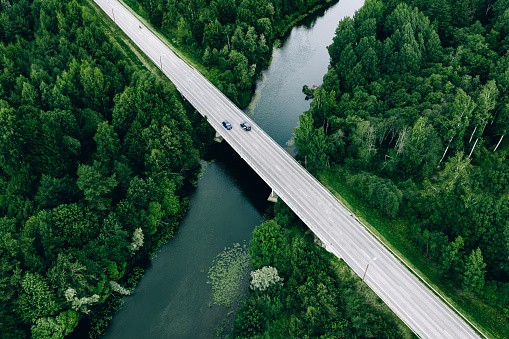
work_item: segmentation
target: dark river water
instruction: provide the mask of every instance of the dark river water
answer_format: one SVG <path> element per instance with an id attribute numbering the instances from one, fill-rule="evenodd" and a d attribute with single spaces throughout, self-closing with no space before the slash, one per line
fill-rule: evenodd
<path id="1" fill-rule="evenodd" d="M 177 236 L 169 241 L 151 261 L 134 293 L 125 299 L 122 309 L 114 315 L 111 324 L 103 338 L 107 339 L 152 338 L 215 338 L 217 329 L 232 309 L 215 305 L 213 301 L 211 285 L 206 283 L 208 279 L 207 273 L 215 257 L 227 247 L 231 247 L 236 243 L 244 244 L 250 241 L 254 227 L 262 222 L 262 215 L 268 206 L 267 199 L 271 189 L 226 145 L 214 145 L 216 160 L 210 163 L 203 162 L 203 175 L 190 199 L 190 208 L 180 225 Z M 264 71 L 258 83 L 256 92 L 250 105 L 245 109 L 246 113 L 278 143 L 293 154 L 293 147 L 286 146 L 293 134 L 293 130 L 298 124 L 298 116 L 310 108 L 302 92 L 302 85 L 320 85 L 329 62 L 326 46 L 330 45 L 338 22 L 345 16 L 351 16 L 363 4 L 363 0 L 342 0 L 329 10 L 320 12 L 293 28 L 283 42 L 281 48 L 275 50 L 270 68 Z"/>

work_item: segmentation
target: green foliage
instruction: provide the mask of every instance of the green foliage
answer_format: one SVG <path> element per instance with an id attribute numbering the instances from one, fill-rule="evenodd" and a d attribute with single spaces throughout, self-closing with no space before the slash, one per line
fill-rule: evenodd
<path id="1" fill-rule="evenodd" d="M 63 204 L 53 209 L 53 217 L 52 219 L 54 227 L 53 229 L 58 232 L 55 236 L 60 236 L 73 246 L 79 246 L 90 240 L 97 235 L 99 228 L 97 217 L 89 208 L 76 204 L 63 205 Z"/>
<path id="2" fill-rule="evenodd" d="M 202 60 L 204 65 L 213 68 L 213 72 L 217 72 L 216 86 L 236 104 L 247 105 L 256 80 L 262 70 L 268 65 L 272 49 L 275 45 L 277 37 L 283 37 L 286 30 L 308 14 L 321 7 L 327 7 L 336 1 L 311 0 L 301 1 L 269 1 L 265 0 L 249 1 L 220 0 L 212 1 L 161 1 L 151 2 L 144 0 L 134 1 L 131 6 L 155 26 L 161 28 L 164 34 L 174 37 L 173 41 L 197 60 Z"/>
<path id="3" fill-rule="evenodd" d="M 285 234 L 280 225 L 273 220 L 270 220 L 258 226 L 257 226 L 253 232 L 253 236 L 249 246 L 249 254 L 251 258 L 251 264 L 254 269 L 259 269 L 265 266 L 272 266 L 280 270 L 284 270 L 283 260 L 285 245 Z"/>
<path id="4" fill-rule="evenodd" d="M 313 132 L 313 128 L 314 120 L 311 114 L 307 113 L 299 116 L 299 128 L 295 130 L 295 145 L 299 150 L 299 154 L 305 158 L 309 153 L 309 141 L 311 138 L 311 133 Z"/>
<path id="5" fill-rule="evenodd" d="M 96 154 L 99 162 L 103 163 L 107 168 L 112 168 L 113 163 L 117 160 L 119 154 L 120 148 L 120 141 L 117 134 L 114 130 L 113 126 L 109 125 L 107 121 L 106 121 L 98 125 L 97 132 L 94 137 L 94 139 L 97 144 L 97 150 Z"/>
<path id="6" fill-rule="evenodd" d="M 209 270 L 207 283 L 212 285 L 214 304 L 221 305 L 228 307 L 239 298 L 245 278 L 249 269 L 249 256 L 246 245 L 241 245 L 237 243 L 232 248 L 227 248 L 221 253 L 215 257 Z"/>
<path id="7" fill-rule="evenodd" d="M 48 270 L 47 275 L 49 280 L 55 288 L 57 288 L 59 296 L 62 297 L 65 295 L 65 291 L 71 286 L 80 294 L 92 293 L 94 289 L 94 284 L 97 279 L 97 273 L 88 271 L 86 266 L 78 260 L 73 257 L 72 254 L 59 253 L 55 264 Z"/>
<path id="8" fill-rule="evenodd" d="M 372 207 L 379 210 L 384 214 L 390 217 L 394 217 L 398 215 L 400 206 L 402 202 L 403 194 L 390 179 L 384 179 L 368 173 L 358 173 L 360 174 L 353 175 L 348 178 L 349 183 L 356 194 L 361 197 Z"/>
<path id="9" fill-rule="evenodd" d="M 20 283 L 22 289 L 22 293 L 18 300 L 18 306 L 17 310 L 25 322 L 35 322 L 37 318 L 47 315 L 54 315 L 59 309 L 55 296 L 52 292 L 46 280 L 38 273 L 33 274 L 27 271 Z"/>
<path id="10" fill-rule="evenodd" d="M 71 201 L 76 193 L 77 189 L 76 184 L 72 178 L 68 176 L 61 178 L 55 178 L 48 175 L 42 175 L 37 193 L 34 198 L 41 208 L 52 208 Z"/>
<path id="11" fill-rule="evenodd" d="M 464 242 L 462 237 L 458 236 L 454 241 L 443 247 L 441 256 L 439 269 L 441 275 L 451 278 L 455 278 L 459 274 L 461 269 L 462 270 L 464 253 L 463 252 Z"/>
<path id="12" fill-rule="evenodd" d="M 483 261 L 483 257 L 480 249 L 478 248 L 470 254 L 467 258 L 465 264 L 465 268 L 463 280 L 463 286 L 465 290 L 470 291 L 475 291 L 480 294 L 484 288 L 485 279 L 484 281 L 485 273 L 485 269 L 486 265 Z"/>
<path id="13" fill-rule="evenodd" d="M 349 268 L 342 262 L 334 261 L 328 253 L 314 243 L 310 237 L 307 238 L 293 224 L 289 228 L 293 237 L 281 237 L 280 252 L 281 266 L 285 267 L 284 271 L 277 270 L 273 267 L 264 267 L 252 273 L 253 278 L 250 291 L 244 306 L 236 313 L 230 338 L 264 337 L 273 338 L 294 338 L 299 337 L 328 338 L 379 337 L 402 338 L 402 334 L 388 314 L 381 311 L 378 302 L 372 303 L 369 298 L 357 292 L 356 282 Z M 272 219 L 257 227 L 254 232 L 254 239 L 272 239 L 277 227 L 267 227 L 267 225 L 277 225 Z M 249 249 L 253 256 L 252 261 L 262 261 L 260 253 Z M 265 261 L 272 261 L 272 254 L 268 252 Z M 278 279 L 284 279 L 285 284 L 277 283 Z"/>
<path id="14" fill-rule="evenodd" d="M 82 0 L 24 1 L 3 1 L 0 5 L 0 149 L 0 289 L 0 331 L 5 338 L 23 338 L 29 336 L 31 327 L 33 337 L 63 337 L 73 330 L 80 317 L 76 311 L 87 312 L 93 307 L 90 317 L 94 336 L 103 329 L 114 301 L 109 300 L 103 313 L 101 306 L 111 293 L 109 281 L 127 276 L 130 287 L 134 285 L 139 272 L 132 273 L 131 267 L 135 261 L 152 252 L 163 240 L 171 237 L 182 211 L 182 188 L 188 179 L 193 180 L 199 157 L 198 147 L 202 147 L 201 136 L 194 135 L 193 124 L 203 127 L 206 122 L 187 111 L 173 92 L 169 83 L 143 70 L 138 60 L 128 60 L 114 36 L 106 31 L 87 2 Z M 135 240 L 138 249 L 134 256 L 130 249 L 135 229 L 143 233 L 143 247 L 138 234 Z"/>
<path id="15" fill-rule="evenodd" d="M 59 339 L 64 338 L 67 334 L 71 333 L 78 323 L 78 314 L 72 310 L 67 310 L 69 311 L 62 312 L 55 318 L 48 317 L 44 318 L 40 318 L 36 321 L 35 325 L 32 325 L 31 330 L 32 338 L 42 339 L 45 338 Z"/>
<path id="16" fill-rule="evenodd" d="M 274 206 L 274 210 L 275 218 L 276 223 L 280 225 L 284 228 L 289 226 L 295 222 L 296 218 L 296 217 L 293 211 L 280 199 L 278 199 Z"/>
<path id="17" fill-rule="evenodd" d="M 507 1 L 496 1 L 493 5 L 475 1 L 460 2 L 455 0 L 422 1 L 384 1 L 368 1 L 353 17 L 340 20 L 332 45 L 328 47 L 331 60 L 330 68 L 308 111 L 301 116 L 295 139 L 300 162 L 313 171 L 326 167 L 332 161 L 344 166 L 350 173 L 348 183 L 356 194 L 388 217 L 408 216 L 410 236 L 426 258 L 455 288 L 460 286 L 503 310 L 507 309 L 508 250 L 507 151 L 507 115 L 509 106 L 507 48 Z M 264 333 L 278 337 L 254 316 L 251 333 L 246 323 L 237 323 L 247 337 Z M 303 337 L 310 327 L 303 326 L 300 318 L 294 317 L 277 324 L 280 329 L 289 323 L 297 337 Z M 310 305 L 306 309 L 306 322 L 316 320 L 319 308 Z M 296 284 L 302 275 L 297 273 L 293 279 L 285 277 L 286 286 Z M 254 262 L 263 262 L 260 249 L 253 253 Z M 287 256 L 295 256 L 300 250 L 292 246 Z M 265 309 L 250 305 L 249 310 L 254 314 Z M 287 275 L 287 267 L 281 263 L 277 269 Z M 287 227 L 287 218 L 284 214 L 278 222 Z M 266 255 L 271 261 L 277 255 L 275 251 Z M 337 328 L 347 328 L 342 322 L 334 322 Z M 362 327 L 363 319 L 358 318 L 353 322 Z M 504 324 L 503 316 L 496 323 Z M 350 336 L 344 333 L 337 337 Z"/>
<path id="18" fill-rule="evenodd" d="M 333 42 L 329 47 L 330 68 L 310 107 L 300 118 L 300 127 L 294 131 L 299 160 L 314 170 L 327 167 L 332 162 L 344 167 L 349 174 L 347 182 L 353 192 L 370 206 L 391 218 L 405 215 L 414 244 L 430 262 L 453 286 L 475 292 L 481 299 L 485 294 L 485 286 L 498 286 L 508 281 L 507 220 L 509 216 L 506 169 L 508 162 L 507 141 L 509 102 L 507 43 L 507 1 L 501 0 L 488 4 L 478 1 L 460 2 L 456 0 L 416 1 L 392 1 L 370 0 L 351 18 L 345 18 L 339 22 Z M 493 295 L 499 292 L 491 288 L 490 300 L 504 299 Z M 325 146 L 315 140 L 326 139 Z"/>
<path id="19" fill-rule="evenodd" d="M 312 128 L 309 119 L 302 121 L 296 133 L 296 139 L 301 145 L 299 158 L 305 160 L 324 153 L 333 159 L 341 162 L 345 158 L 332 153 L 342 150 L 337 148 L 337 133 L 347 141 L 347 162 L 371 170 L 383 171 L 391 175 L 417 176 L 421 179 L 431 176 L 436 167 L 441 149 L 444 157 L 450 147 L 460 152 L 466 145 L 464 138 L 466 131 L 479 136 L 486 132 L 485 125 L 496 106 L 500 86 L 490 80 L 484 84 L 477 82 L 473 86 L 464 82 L 468 78 L 480 74 L 480 67 L 491 62 L 495 55 L 480 41 L 485 30 L 477 24 L 470 29 L 458 28 L 456 38 L 456 54 L 469 53 L 478 54 L 444 60 L 441 37 L 430 23 L 437 16 L 442 18 L 450 16 L 453 5 L 446 1 L 440 6 L 434 2 L 433 6 L 413 7 L 397 1 L 392 6 L 381 1 L 370 1 L 352 18 L 345 18 L 339 23 L 332 45 L 328 47 L 331 58 L 331 65 L 339 77 L 332 87 L 324 81 L 327 92 L 345 93 L 325 105 L 322 97 L 317 95 L 311 104 L 314 119 Z M 317 149 L 312 155 L 308 146 L 315 136 L 320 136 L 320 126 L 325 126 L 325 133 L 332 147 Z M 451 27 L 449 18 L 447 22 L 440 21 L 444 31 L 450 32 Z M 459 76 L 453 76 L 446 67 L 461 70 Z M 362 117 L 357 124 L 348 123 L 348 119 Z M 454 102 L 450 94 L 455 88 L 458 93 Z M 320 106 L 327 106 L 325 115 L 320 111 Z M 477 48 L 471 45 L 479 40 Z M 475 149 L 475 145 L 470 144 L 468 148 Z M 320 166 L 329 165 L 322 161 Z M 443 115 L 444 110 L 448 112 L 448 116 Z M 473 61 L 482 57 L 482 61 Z"/>
<path id="20" fill-rule="evenodd" d="M 115 178 L 115 174 L 109 177 L 105 177 L 101 172 L 101 163 L 97 162 L 94 162 L 93 166 L 85 165 L 80 165 L 78 168 L 78 179 L 76 183 L 83 192 L 87 201 L 89 202 L 90 206 L 99 210 L 107 210 L 110 206 L 110 200 L 107 196 L 116 186 L 118 183 Z"/>
<path id="21" fill-rule="evenodd" d="M 109 322 L 112 318 L 112 314 L 120 308 L 123 303 L 122 299 L 111 296 L 104 302 L 101 308 L 96 311 L 99 314 L 91 319 L 89 335 L 90 338 L 99 338 L 104 332 L 109 324 Z"/>

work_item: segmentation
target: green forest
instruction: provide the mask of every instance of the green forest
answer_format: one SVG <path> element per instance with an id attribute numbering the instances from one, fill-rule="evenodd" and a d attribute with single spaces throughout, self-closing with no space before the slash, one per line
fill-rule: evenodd
<path id="1" fill-rule="evenodd" d="M 62 338 L 71 333 L 80 321 L 89 323 L 91 339 L 100 336 L 125 295 L 130 295 L 143 273 L 143 260 L 174 235 L 179 221 L 187 207 L 187 194 L 198 178 L 199 160 L 212 140 L 213 132 L 204 119 L 183 103 L 170 83 L 149 72 L 125 43 L 99 17 L 90 2 L 79 0 L 1 1 L 0 25 L 0 141 L 0 332 L 3 338 Z M 190 1 L 158 3 L 157 11 L 146 10 L 154 23 L 176 37 L 181 47 L 193 49 L 214 74 L 218 74 L 219 87 L 238 103 L 249 98 L 258 73 L 267 65 L 276 39 L 301 16 L 329 3 L 325 1 L 241 2 L 227 1 L 223 3 Z M 371 306 L 364 304 L 360 308 L 373 313 L 365 323 L 389 327 L 393 320 L 379 317 Z M 341 333 L 353 333 L 362 321 L 358 319 L 344 327 Z M 349 284 L 333 277 L 325 286 L 330 289 Z M 340 321 L 339 312 L 348 300 L 336 300 L 334 306 L 339 310 L 330 316 Z M 324 274 L 334 274 L 334 268 L 324 266 Z M 293 288 L 302 275 L 293 277 Z M 157 16 L 164 12 L 162 21 L 158 24 Z M 234 16 L 224 21 L 224 13 Z M 351 300 L 358 298 L 351 292 Z"/>
<path id="2" fill-rule="evenodd" d="M 192 58 L 208 68 L 212 82 L 237 105 L 244 107 L 248 105 L 257 79 L 260 73 L 269 64 L 273 47 L 277 42 L 298 19 L 317 9 L 330 6 L 338 0 L 142 0 L 126 0 L 127 4 L 148 20 L 182 50 L 188 52 Z"/>
<path id="3" fill-rule="evenodd" d="M 392 338 L 412 338 L 413 334 L 396 317 L 390 310 L 341 259 L 335 257 L 320 246 L 320 241 L 311 236 L 309 230 L 282 201 L 278 201 L 271 212 L 273 218 L 256 227 L 249 248 L 252 270 L 248 296 L 236 313 L 232 329 L 226 338 Z"/>
<path id="4" fill-rule="evenodd" d="M 212 140 L 207 123 L 197 114 L 185 109 L 171 84 L 144 70 L 138 60 L 128 58 L 125 50 L 109 34 L 87 2 L 76 0 L 1 1 L 0 24 L 0 174 L 0 331 L 2 338 L 61 338 L 73 331 L 80 319 L 87 318 L 91 323 L 91 337 L 97 336 L 107 322 L 105 317 L 124 295 L 129 294 L 142 270 L 135 264 L 172 236 L 186 206 L 185 189 L 196 180 L 199 167 L 200 151 L 204 143 L 197 136 Z"/>
<path id="5" fill-rule="evenodd" d="M 143 271 L 139 263 L 173 235 L 187 207 L 187 194 L 198 178 L 199 160 L 214 136 L 208 123 L 182 101 L 169 81 L 150 73 L 122 41 L 100 20 L 90 3 L 84 0 L 4 0 L 0 2 L 0 244 L 0 332 L 4 338 L 64 338 L 84 319 L 90 323 L 90 338 L 99 337 L 124 295 L 130 295 Z M 409 226 L 407 238 L 436 271 L 457 288 L 497 309 L 503 317 L 493 319 L 495 332 L 508 324 L 509 310 L 509 164 L 508 156 L 509 104 L 509 0 L 366 0 L 366 5 L 351 18 L 340 20 L 330 51 L 330 66 L 321 86 L 310 93 L 314 98 L 294 134 L 299 160 L 314 174 L 338 169 L 350 191 L 387 220 L 404 220 Z M 255 228 L 249 251 L 253 271 L 250 292 L 233 323 L 232 337 L 398 338 L 407 336 L 388 310 L 384 310 L 378 297 L 367 298 L 358 279 L 344 265 L 304 236 L 305 229 L 283 203 L 274 206 L 274 218 Z M 132 0 L 126 2 L 209 69 L 211 80 L 237 104 L 246 106 L 260 71 L 269 64 L 272 48 L 298 18 L 318 8 L 330 5 L 334 0 Z"/>
<path id="6" fill-rule="evenodd" d="M 497 309 L 501 316 L 496 319 L 487 319 L 484 326 L 502 331 L 501 337 L 508 336 L 509 304 L 509 161 L 508 157 L 509 103 L 509 1 L 456 0 L 410 1 L 368 0 L 353 18 L 346 17 L 339 22 L 332 44 L 328 47 L 330 66 L 321 86 L 312 93 L 314 97 L 309 109 L 300 118 L 299 128 L 295 130 L 295 143 L 299 150 L 298 158 L 313 173 L 336 171 L 348 187 L 357 197 L 391 224 L 403 220 L 408 225 L 407 240 L 447 283 Z"/>

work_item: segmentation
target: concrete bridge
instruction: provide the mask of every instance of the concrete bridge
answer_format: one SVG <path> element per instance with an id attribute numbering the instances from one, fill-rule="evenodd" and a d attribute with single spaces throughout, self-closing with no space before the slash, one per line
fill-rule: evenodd
<path id="1" fill-rule="evenodd" d="M 237 107 L 205 78 L 181 58 L 135 15 L 122 4 L 115 0 L 94 0 L 106 12 L 125 33 L 162 71 L 175 85 L 182 96 L 198 110 L 224 139 L 253 169 L 314 233 L 325 245 L 328 250 L 344 260 L 391 309 L 421 338 L 478 338 L 479 334 L 440 298 L 408 268 L 402 264 L 400 259 L 380 242 L 378 238 L 360 223 L 357 218 L 311 175 Z M 238 126 L 244 121 L 250 122 L 252 129 L 249 133 Z M 228 120 L 234 128 L 227 131 L 222 125 L 222 120 Z"/>

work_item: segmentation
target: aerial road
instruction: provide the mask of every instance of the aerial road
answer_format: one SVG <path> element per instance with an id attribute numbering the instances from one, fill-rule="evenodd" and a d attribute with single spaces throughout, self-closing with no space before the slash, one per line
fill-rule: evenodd
<path id="1" fill-rule="evenodd" d="M 355 216 L 311 175 L 237 107 L 197 71 L 178 56 L 124 5 L 115 0 L 94 0 L 106 12 L 125 33 L 163 72 L 175 85 L 184 98 L 194 106 L 223 137 L 226 142 L 234 149 L 321 240 L 328 250 L 344 260 L 389 307 L 421 338 L 479 338 L 479 334 L 463 319 L 423 283 L 389 250 L 357 220 Z M 246 121 L 253 127 L 248 133 L 240 127 L 240 123 Z M 229 131 L 221 125 L 223 120 L 228 120 L 234 127 Z"/>

